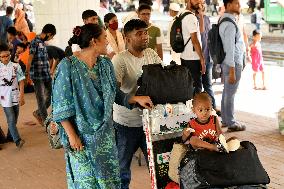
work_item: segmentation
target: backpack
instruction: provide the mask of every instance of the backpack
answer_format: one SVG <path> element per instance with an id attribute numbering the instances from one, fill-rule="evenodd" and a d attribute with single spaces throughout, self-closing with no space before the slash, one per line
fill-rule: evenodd
<path id="1" fill-rule="evenodd" d="M 188 12 L 184 12 L 186 13 L 181 14 L 175 18 L 175 19 L 172 25 L 170 33 L 170 44 L 174 52 L 175 51 L 177 53 L 182 53 L 184 50 L 189 41 L 190 41 L 191 37 L 188 39 L 186 43 L 184 43 L 184 41 L 182 31 L 182 19 L 186 16 L 194 13 Z"/>
<path id="2" fill-rule="evenodd" d="M 191 76 L 188 69 L 183 66 L 174 64 L 172 60 L 171 65 L 163 67 L 161 64 L 156 64 L 142 65 L 143 72 L 140 78 L 138 79 L 137 84 L 139 87 L 136 93 L 137 96 L 149 96 L 154 104 L 161 104 L 172 103 L 185 102 L 192 98 L 193 94 L 193 89 Z"/>
<path id="3" fill-rule="evenodd" d="M 256 13 L 252 13 L 254 14 L 251 14 L 251 22 L 252 24 L 256 24 L 257 17 Z"/>
<path id="4" fill-rule="evenodd" d="M 232 23 L 235 25 L 236 29 L 236 34 L 238 31 L 238 27 L 234 21 L 230 18 L 228 17 L 226 17 L 224 18 L 216 24 L 214 24 L 213 23 L 212 28 L 208 33 L 208 46 L 210 54 L 214 64 L 222 64 L 223 60 L 224 61 L 226 54 L 223 48 L 223 46 L 221 38 L 219 32 L 219 27 L 222 23 L 227 21 Z M 236 41 L 235 42 L 236 44 Z"/>

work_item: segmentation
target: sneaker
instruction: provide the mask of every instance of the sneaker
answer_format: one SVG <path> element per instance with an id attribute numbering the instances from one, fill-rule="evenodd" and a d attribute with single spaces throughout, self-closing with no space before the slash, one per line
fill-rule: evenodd
<path id="1" fill-rule="evenodd" d="M 39 124 L 43 126 L 43 122 L 40 116 L 38 115 L 36 111 L 34 111 L 33 114 L 34 118 L 35 117 Z"/>
<path id="2" fill-rule="evenodd" d="M 20 149 L 22 148 L 25 142 L 23 139 L 20 139 L 20 141 L 16 143 L 17 148 Z"/>
<path id="3" fill-rule="evenodd" d="M 238 123 L 235 124 L 230 126 L 228 126 L 228 128 L 227 132 L 233 132 L 242 131 L 246 130 L 246 126 L 242 124 Z"/>

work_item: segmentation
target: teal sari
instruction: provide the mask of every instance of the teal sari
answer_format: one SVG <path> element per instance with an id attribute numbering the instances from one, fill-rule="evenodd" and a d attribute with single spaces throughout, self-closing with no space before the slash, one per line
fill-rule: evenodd
<path id="1" fill-rule="evenodd" d="M 58 66 L 53 84 L 52 102 L 53 112 L 53 120 L 59 122 L 67 119 L 72 122 L 75 130 L 80 138 L 84 146 L 84 150 L 80 152 L 73 152 L 69 145 L 68 138 L 63 128 L 60 128 L 61 139 L 65 150 L 66 167 L 68 187 L 70 189 L 120 189 L 119 164 L 117 150 L 115 143 L 115 138 L 114 129 L 112 125 L 112 106 L 114 102 L 129 107 L 128 102 L 128 97 L 118 90 L 112 64 L 110 60 L 106 58 L 98 57 L 96 66 L 92 69 L 89 69 L 86 64 L 79 60 L 73 55 L 70 60 L 66 58 L 62 60 Z"/>

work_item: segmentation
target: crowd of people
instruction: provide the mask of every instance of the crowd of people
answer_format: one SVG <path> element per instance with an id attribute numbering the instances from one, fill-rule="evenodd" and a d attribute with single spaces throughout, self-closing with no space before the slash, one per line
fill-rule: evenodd
<path id="1" fill-rule="evenodd" d="M 85 10 L 82 14 L 83 25 L 75 27 L 65 52 L 60 48 L 52 46 L 47 46 L 46 42 L 52 39 L 57 33 L 54 24 L 46 24 L 38 35 L 32 32 L 32 28 L 25 16 L 23 9 L 18 7 L 15 11 L 16 18 L 14 22 L 10 19 L 14 8 L 7 7 L 5 16 L 0 17 L 1 24 L 0 65 L 0 102 L 6 115 L 8 127 L 7 141 L 13 141 L 18 148 L 22 148 L 25 142 L 20 136 L 17 129 L 17 123 L 19 112 L 19 106 L 24 105 L 24 86 L 33 85 L 38 107 L 32 114 L 42 126 L 48 115 L 48 107 L 52 105 L 53 120 L 61 123 L 60 131 L 62 143 L 65 149 L 66 165 L 68 188 L 117 188 L 128 189 L 131 181 L 131 164 L 132 158 L 137 149 L 141 148 L 147 162 L 147 151 L 146 140 L 142 125 L 141 112 L 136 104 L 149 109 L 153 108 L 153 104 L 149 96 L 135 96 L 137 89 L 137 80 L 141 74 L 142 66 L 150 64 L 162 64 L 163 58 L 163 33 L 160 28 L 151 23 L 152 1 L 139 1 L 139 6 L 136 12 L 129 13 L 123 20 L 124 25 L 121 32 L 118 28 L 118 17 L 113 13 L 105 12 L 106 0 L 100 0 L 101 8 L 98 13 L 93 10 Z M 223 120 L 218 126 L 216 133 L 221 134 L 221 127 L 227 127 L 229 132 L 246 130 L 245 126 L 235 119 L 234 98 L 238 88 L 246 56 L 251 55 L 254 73 L 262 71 L 263 83 L 262 89 L 265 89 L 264 74 L 260 44 L 261 34 L 259 30 L 255 30 L 253 43 L 249 45 L 241 21 L 239 0 L 224 0 L 225 13 L 219 19 L 230 18 L 233 22 L 223 22 L 219 27 L 219 32 L 226 55 L 222 64 L 222 76 L 224 84 L 221 106 L 221 110 L 217 109 L 212 86 L 212 63 L 207 43 L 208 33 L 211 28 L 210 20 L 205 14 L 205 10 L 203 2 L 199 0 L 187 0 L 186 9 L 180 13 L 180 5 L 172 3 L 169 7 L 169 11 L 173 19 L 180 14 L 188 13 L 182 21 L 182 32 L 183 38 L 186 43 L 184 52 L 178 54 L 172 51 L 173 59 L 178 61 L 189 70 L 193 81 L 194 93 L 198 102 L 206 101 L 206 106 L 199 110 L 196 102 L 194 110 L 203 123 L 214 118 L 210 116 L 212 107 Z M 209 149 L 218 151 L 217 147 L 201 142 L 195 138 L 188 139 L 189 135 L 185 130 L 184 138 L 192 142 L 192 146 L 207 145 Z M 198 100 L 202 91 L 207 93 L 203 100 Z"/>

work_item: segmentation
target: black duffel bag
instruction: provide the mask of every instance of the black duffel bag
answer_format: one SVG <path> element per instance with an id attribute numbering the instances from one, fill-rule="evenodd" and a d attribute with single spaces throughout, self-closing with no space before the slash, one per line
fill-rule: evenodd
<path id="1" fill-rule="evenodd" d="M 244 140 L 241 144 L 242 148 L 234 152 L 230 152 L 229 154 L 225 154 L 206 150 L 189 151 L 185 156 L 180 165 L 180 169 L 181 189 L 206 188 L 216 187 L 221 188 L 225 188 L 235 186 L 248 186 L 245 188 L 258 188 L 256 189 L 265 188 L 266 183 L 267 184 L 271 182 L 267 173 L 263 167 L 258 157 L 257 151 L 255 147 L 252 143 Z"/>
<path id="2" fill-rule="evenodd" d="M 151 64 L 142 66 L 143 72 L 142 76 L 138 79 L 137 84 L 139 87 L 136 94 L 138 96 L 150 96 L 153 103 L 156 104 L 161 104 L 172 103 L 185 102 L 190 99 L 192 99 L 193 93 L 193 89 L 191 76 L 187 68 L 181 65 L 177 65 L 172 61 L 170 65 L 164 67 L 160 64 Z"/>
<path id="3" fill-rule="evenodd" d="M 0 144 L 2 144 L 6 143 L 6 137 L 1 127 L 0 128 Z"/>

